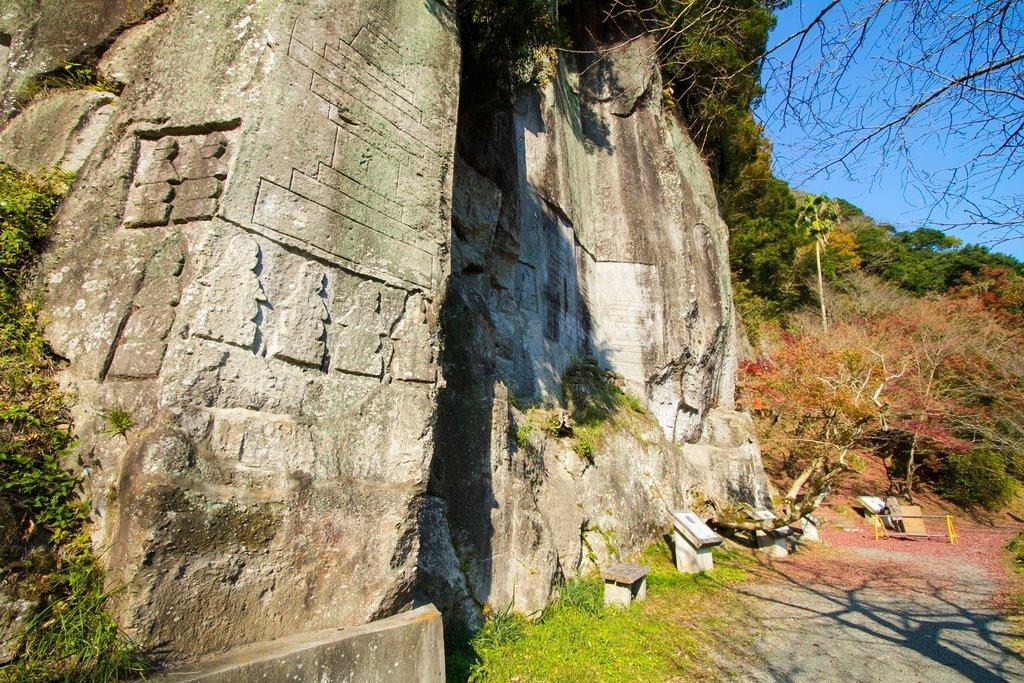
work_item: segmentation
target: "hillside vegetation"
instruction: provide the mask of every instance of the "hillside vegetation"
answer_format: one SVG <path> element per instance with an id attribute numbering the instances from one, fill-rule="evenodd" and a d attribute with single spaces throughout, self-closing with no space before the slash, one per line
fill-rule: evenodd
<path id="1" fill-rule="evenodd" d="M 832 233 L 825 251 L 827 332 L 813 308 L 797 308 L 773 319 L 750 317 L 757 342 L 755 358 L 744 365 L 741 378 L 746 404 L 756 414 L 770 468 L 792 477 L 811 459 L 847 451 L 855 470 L 858 458 L 881 457 L 887 465 L 893 491 L 910 496 L 924 483 L 958 504 L 995 510 L 1010 504 L 1024 475 L 1024 307 L 1024 279 L 1020 263 L 977 246 L 959 246 L 952 238 L 931 229 L 898 234 L 881 225 L 845 225 Z"/>

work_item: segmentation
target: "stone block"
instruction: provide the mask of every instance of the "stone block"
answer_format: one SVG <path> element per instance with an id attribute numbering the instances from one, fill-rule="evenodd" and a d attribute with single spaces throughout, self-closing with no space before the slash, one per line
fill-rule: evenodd
<path id="1" fill-rule="evenodd" d="M 262 683 L 266 681 L 293 681 L 297 683 L 319 683 L 323 681 L 413 681 L 424 683 L 442 683 L 445 679 L 444 643 L 441 615 L 432 604 L 405 613 L 351 629 L 332 629 L 248 645 L 228 652 L 218 657 L 165 674 L 161 679 L 169 683 Z"/>
<path id="2" fill-rule="evenodd" d="M 201 149 L 201 157 L 205 159 L 218 158 L 224 155 L 227 149 L 228 140 L 223 132 L 218 131 L 209 133 L 204 140 Z"/>
<path id="3" fill-rule="evenodd" d="M 181 180 L 173 161 L 163 157 L 173 152 L 167 148 L 158 150 L 151 149 L 147 152 L 140 152 L 141 156 L 135 177 L 136 186 L 166 183 Z"/>
<path id="4" fill-rule="evenodd" d="M 326 348 L 325 339 L 325 325 L 331 319 L 323 297 L 325 276 L 323 268 L 314 263 L 305 263 L 290 284 L 287 296 L 278 306 L 279 316 L 268 349 L 268 354 L 286 361 L 319 368 L 323 362 Z"/>
<path id="5" fill-rule="evenodd" d="M 171 204 L 156 202 L 136 203 L 129 204 L 124 216 L 125 227 L 136 228 L 160 226 L 167 224 L 171 213 Z"/>
<path id="6" fill-rule="evenodd" d="M 803 526 L 800 538 L 801 542 L 821 542 L 818 525 L 810 519 L 805 517 L 803 521 Z"/>
<path id="7" fill-rule="evenodd" d="M 604 606 L 614 606 L 627 607 L 634 601 L 645 601 L 647 592 L 646 579 L 649 567 L 640 565 L 619 563 L 602 571 L 601 575 L 604 581 Z"/>
<path id="8" fill-rule="evenodd" d="M 193 200 L 210 199 L 219 197 L 222 189 L 222 184 L 218 179 L 207 177 L 186 180 L 176 188 L 175 197 L 179 200 Z"/>
<path id="9" fill-rule="evenodd" d="M 160 276 L 147 281 L 134 299 L 136 306 L 143 307 L 176 306 L 180 300 L 180 287 L 177 276 Z"/>
<path id="10" fill-rule="evenodd" d="M 158 341 L 124 341 L 118 347 L 115 353 L 109 369 L 108 375 L 112 377 L 141 379 L 156 376 L 159 372 L 167 347 L 166 343 Z"/>
<path id="11" fill-rule="evenodd" d="M 675 564 L 678 571 L 689 574 L 713 570 L 713 565 L 712 547 L 696 548 L 685 539 L 678 531 L 673 531 L 673 539 L 675 554 Z"/>
<path id="12" fill-rule="evenodd" d="M 132 313 L 124 329 L 123 338 L 137 340 L 161 340 L 165 338 L 174 322 L 174 309 L 169 307 L 145 307 L 137 309 Z"/>
<path id="13" fill-rule="evenodd" d="M 758 549 L 772 557 L 782 558 L 789 555 L 789 548 L 786 534 L 756 531 L 756 541 Z"/>
<path id="14" fill-rule="evenodd" d="M 157 182 L 138 186 L 133 193 L 138 203 L 142 204 L 159 203 L 168 203 L 175 195 L 175 187 L 165 182 Z"/>
<path id="15" fill-rule="evenodd" d="M 625 586 L 609 582 L 605 582 L 604 601 L 605 606 L 629 607 L 632 602 L 633 596 L 632 591 L 630 586 Z"/>
<path id="16" fill-rule="evenodd" d="M 214 217 L 216 214 L 218 203 L 216 199 L 210 198 L 208 199 L 184 200 L 176 200 L 173 205 L 172 217 L 173 223 L 184 223 L 196 220 L 208 220 Z"/>

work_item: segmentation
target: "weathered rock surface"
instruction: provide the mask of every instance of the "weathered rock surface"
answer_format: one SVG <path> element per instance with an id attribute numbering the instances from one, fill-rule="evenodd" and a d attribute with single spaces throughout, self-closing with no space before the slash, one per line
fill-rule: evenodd
<path id="1" fill-rule="evenodd" d="M 11 0 L 0 7 L 0 121 L 13 113 L 21 98 L 21 90 L 30 79 L 57 69 L 68 63 L 80 61 L 101 50 L 126 28 L 156 14 L 167 4 L 166 0 L 63 0 Z"/>
<path id="2" fill-rule="evenodd" d="M 105 133 L 116 108 L 113 103 L 117 98 L 108 93 L 86 90 L 66 90 L 46 94 L 32 102 L 22 116 L 16 118 L 0 132 L 0 159 L 22 170 L 33 171 L 58 167 L 66 171 L 78 172 L 99 140 Z"/>
<path id="3" fill-rule="evenodd" d="M 61 381 L 77 397 L 74 414 L 86 490 L 95 512 L 94 540 L 118 585 L 121 619 L 141 642 L 190 658 L 232 646 L 322 628 L 361 624 L 409 605 L 416 572 L 419 503 L 428 478 L 437 376 L 438 310 L 448 267 L 450 185 L 460 58 L 454 21 L 446 5 L 432 0 L 323 0 L 234 2 L 175 0 L 166 12 L 125 32 L 153 3 L 45 3 L 13 20 L 10 44 L 18 81 L 85 50 L 106 50 L 100 69 L 126 83 L 122 94 L 60 92 L 31 103 L 0 132 L 0 150 L 23 167 L 74 161 L 79 176 L 62 207 L 45 263 L 47 339 L 67 364 Z M 114 409 L 131 412 L 134 427 L 123 437 L 106 433 L 104 413 Z M 109 114 L 100 134 L 69 142 L 99 106 Z M 59 36 L 48 22 L 64 19 Z"/>
<path id="4" fill-rule="evenodd" d="M 660 80 L 643 41 L 631 41 L 594 66 L 581 57 L 561 60 L 550 86 L 524 97 L 513 114 L 459 121 L 458 155 L 454 155 L 460 58 L 452 10 L 440 0 L 179 0 L 169 3 L 138 2 L 39 3 L 0 10 L 2 114 L 14 114 L 18 85 L 81 54 L 93 54 L 102 77 L 125 86 L 120 95 L 69 90 L 41 95 L 0 128 L 0 159 L 28 169 L 56 164 L 78 172 L 44 261 L 46 338 L 67 363 L 60 380 L 73 395 L 78 461 L 94 513 L 93 539 L 119 592 L 118 616 L 136 638 L 173 656 L 194 658 L 235 646 L 323 628 L 343 628 L 399 612 L 418 596 L 438 600 L 453 619 L 473 626 L 484 604 L 533 612 L 543 607 L 556 581 L 642 547 L 669 527 L 665 509 L 682 504 L 690 487 L 764 503 L 765 484 L 749 418 L 734 412 L 735 332 L 726 243 L 708 170 L 683 128 L 660 108 Z M 535 429 L 524 443 L 525 403 L 558 400 L 564 370 L 579 356 L 594 356 L 648 409 L 604 433 L 590 464 L 562 439 Z M 130 413 L 134 426 L 123 436 L 109 433 L 106 414 L 114 409 Z"/>
<path id="5" fill-rule="evenodd" d="M 735 411 L 736 332 L 727 255 L 728 230 L 720 218 L 708 169 L 684 129 L 661 106 L 661 86 L 650 43 L 637 40 L 605 43 L 607 58 L 594 63 L 582 56 L 561 58 L 550 86 L 522 98 L 514 113 L 460 123 L 454 181 L 452 271 L 443 319 L 445 388 L 441 391 L 430 493 L 436 497 L 431 522 L 443 513 L 449 530 L 423 538 L 421 587 L 454 618 L 461 618 L 468 593 L 475 605 L 534 613 L 543 607 L 557 582 L 636 551 L 670 529 L 666 509 L 684 505 L 691 486 L 713 495 L 768 504 L 768 493 L 750 417 Z M 563 371 L 580 356 L 592 356 L 648 408 L 648 416 L 609 427 L 588 464 L 566 440 L 546 435 L 533 424 L 529 444 L 522 443 L 527 418 L 513 406 L 560 400 Z M 601 27 L 584 19 L 579 33 L 601 36 Z M 588 51 L 597 46 L 582 38 L 575 47 Z"/>
<path id="6" fill-rule="evenodd" d="M 20 646 L 20 637 L 24 628 L 36 614 L 38 609 L 38 596 L 23 596 L 19 586 L 13 585 L 12 580 L 6 579 L 0 582 L 0 666 L 4 665 L 13 660 L 18 653 Z"/>

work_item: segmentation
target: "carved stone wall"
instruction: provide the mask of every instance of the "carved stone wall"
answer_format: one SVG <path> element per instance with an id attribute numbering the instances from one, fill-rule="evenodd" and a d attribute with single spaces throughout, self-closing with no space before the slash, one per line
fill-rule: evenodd
<path id="1" fill-rule="evenodd" d="M 768 492 L 751 420 L 733 410 L 737 347 L 725 224 L 719 215 L 710 174 L 695 145 L 672 115 L 662 109 L 654 46 L 644 39 L 592 44 L 604 29 L 596 17 L 574 17 L 579 53 L 563 55 L 551 85 L 522 97 L 514 113 L 460 123 L 454 194 L 452 275 L 444 314 L 446 386 L 441 393 L 430 495 L 425 507 L 421 589 L 453 618 L 473 623 L 486 605 L 532 613 L 544 607 L 556 582 L 638 551 L 670 526 L 665 509 L 685 503 L 687 490 L 695 484 L 712 494 L 767 504 Z M 575 453 L 570 442 L 545 435 L 538 424 L 527 430 L 526 404 L 559 400 L 563 371 L 579 356 L 591 356 L 615 374 L 648 411 L 627 429 L 608 424 L 589 461 Z M 600 46 L 602 60 L 591 63 L 585 51 Z"/>
<path id="2" fill-rule="evenodd" d="M 100 66 L 125 85 L 90 153 L 58 218 L 45 266 L 47 339 L 68 364 L 61 380 L 76 396 L 74 415 L 85 488 L 94 510 L 94 538 L 114 583 L 125 585 L 118 606 L 122 620 L 141 641 L 184 658 L 302 631 L 358 624 L 398 611 L 411 602 L 418 543 L 417 502 L 425 490 L 431 456 L 437 378 L 438 310 L 448 270 L 449 214 L 459 58 L 454 20 L 446 4 L 432 0 L 320 0 L 235 2 L 176 0 L 166 12 L 123 33 L 107 49 Z M 134 426 L 125 437 L 105 435 L 105 411 L 131 411 Z M 37 16 L 14 30 L 28 62 L 45 60 L 29 48 Z M 9 125 L 47 121 L 39 107 L 29 107 Z M 113 30 L 104 22 L 81 35 L 117 35 L 133 18 Z M 80 22 L 98 21 L 85 2 Z"/>
<path id="3" fill-rule="evenodd" d="M 707 168 L 685 131 L 660 109 L 660 84 L 645 41 L 630 41 L 596 65 L 581 53 L 563 57 L 549 86 L 524 97 L 513 114 L 459 123 L 459 155 L 454 154 L 460 59 L 451 3 L 440 0 L 119 0 L 47 1 L 0 8 L 0 51 L 11 67 L 0 73 L 0 157 L 27 168 L 38 158 L 78 171 L 76 182 L 61 208 L 44 262 L 46 337 L 66 363 L 59 380 L 75 399 L 76 460 L 93 513 L 93 539 L 117 593 L 117 616 L 141 642 L 173 657 L 194 658 L 237 645 L 323 628 L 340 628 L 395 613 L 426 596 L 471 622 L 485 603 L 532 612 L 544 604 L 555 581 L 639 548 L 661 532 L 663 509 L 680 501 L 687 486 L 764 501 L 764 477 L 748 419 L 732 411 L 736 351 L 726 240 Z M 558 396 L 564 368 L 585 354 L 617 373 L 650 411 L 633 432 L 612 430 L 589 464 L 562 442 L 535 432 L 528 448 L 513 436 L 525 418 L 514 405 Z M 17 110 L 19 84 L 78 55 L 96 55 L 102 78 L 124 86 L 120 95 L 66 91 L 48 94 Z M 109 433 L 106 415 L 116 409 L 130 412 L 134 425 L 124 436 Z M 577 41 L 585 53 L 600 27 L 585 17 Z"/>

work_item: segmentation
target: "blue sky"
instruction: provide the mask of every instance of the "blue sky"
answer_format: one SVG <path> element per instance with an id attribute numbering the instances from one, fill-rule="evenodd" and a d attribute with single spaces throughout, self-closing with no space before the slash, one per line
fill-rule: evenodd
<path id="1" fill-rule="evenodd" d="M 770 115 L 780 99 L 780 93 L 766 83 L 767 92 L 757 113 L 775 147 L 775 173 L 801 190 L 847 199 L 881 222 L 889 222 L 902 229 L 911 229 L 927 224 L 930 210 L 932 219 L 939 222 L 963 220 L 965 214 L 956 206 L 936 214 L 921 191 L 921 185 L 910 177 L 910 169 L 904 161 L 877 148 L 870 148 L 845 172 L 839 171 L 808 178 L 807 168 L 814 167 L 815 161 L 804 149 L 809 143 L 807 132 L 796 125 L 784 125 L 780 117 Z M 937 172 L 955 162 L 982 142 L 975 131 L 956 131 L 951 135 L 944 133 L 923 133 L 910 150 L 910 157 L 917 171 Z M 883 37 L 877 46 L 871 43 L 863 58 L 855 62 L 849 75 L 852 97 L 880 97 L 877 86 L 880 55 L 886 42 Z M 799 29 L 826 4 L 825 0 L 799 0 L 780 12 L 778 25 L 769 41 L 770 45 Z M 976 228 L 956 229 L 950 233 L 968 242 L 989 243 L 993 239 Z M 1018 239 L 991 245 L 993 249 L 1024 258 L 1024 239 Z M 1024 183 L 1023 173 L 1014 173 L 995 189 L 1007 193 L 1014 183 Z M 984 203 L 980 192 L 974 199 Z"/>

